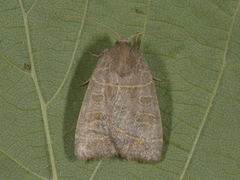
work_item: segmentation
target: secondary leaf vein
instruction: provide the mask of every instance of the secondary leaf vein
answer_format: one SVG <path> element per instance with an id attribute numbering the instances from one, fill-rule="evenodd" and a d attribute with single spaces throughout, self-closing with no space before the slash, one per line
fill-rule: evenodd
<path id="1" fill-rule="evenodd" d="M 102 160 L 100 160 L 94 170 L 91 176 L 90 176 L 89 180 L 93 180 L 102 162 Z"/>
<path id="2" fill-rule="evenodd" d="M 212 93 L 212 95 L 210 98 L 208 106 L 204 115 L 201 123 L 196 136 L 192 147 L 186 162 L 179 179 L 182 180 L 184 177 L 189 166 L 190 162 L 192 158 L 197 145 L 201 134 L 207 119 L 214 102 L 217 92 L 220 86 L 220 83 L 222 79 L 227 62 L 227 55 L 231 38 L 233 28 L 238 11 L 239 13 L 240 5 L 240 1 L 239 1 L 236 9 L 232 17 L 232 20 L 230 25 L 224 50 L 222 63 L 220 71 Z"/>
<path id="3" fill-rule="evenodd" d="M 75 56 L 77 51 L 80 40 L 80 39 L 84 25 L 87 12 L 88 6 L 88 4 L 89 0 L 87 0 L 85 4 L 84 13 L 82 17 L 83 17 L 83 20 L 80 26 L 77 36 L 74 48 L 70 61 L 70 63 L 67 70 L 65 75 L 60 85 L 57 90 L 51 98 L 47 103 L 48 106 L 56 97 L 59 93 L 63 87 L 71 71 L 72 67 L 74 63 Z"/>
<path id="4" fill-rule="evenodd" d="M 22 164 L 15 159 L 11 156 L 2 150 L 0 150 L 0 152 L 6 156 L 8 158 L 14 162 L 20 167 L 29 173 L 39 178 L 40 179 L 44 180 L 48 180 L 48 179 L 44 177 L 39 175 L 33 171 Z"/>

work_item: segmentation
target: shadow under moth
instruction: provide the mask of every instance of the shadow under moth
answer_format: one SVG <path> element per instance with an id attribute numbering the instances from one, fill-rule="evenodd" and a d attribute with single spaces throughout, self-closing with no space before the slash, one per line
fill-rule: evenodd
<path id="1" fill-rule="evenodd" d="M 82 104 L 77 124 L 75 135 L 75 155 L 80 160 L 96 159 L 118 155 L 129 160 L 133 160 L 145 162 L 154 162 L 159 161 L 161 154 L 163 142 L 163 138 L 162 125 L 157 97 L 152 75 L 146 62 L 138 49 L 125 39 L 123 38 L 116 42 L 113 47 L 104 50 L 99 59 L 96 67 L 89 81 L 88 87 Z"/>

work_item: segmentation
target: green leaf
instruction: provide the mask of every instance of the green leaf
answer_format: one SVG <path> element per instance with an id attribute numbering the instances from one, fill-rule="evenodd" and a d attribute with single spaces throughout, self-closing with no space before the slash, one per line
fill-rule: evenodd
<path id="1" fill-rule="evenodd" d="M 125 179 L 134 180 L 159 179 L 182 180 L 219 179 L 234 180 L 240 179 L 240 76 L 240 0 L 151 0 L 126 1 L 98 0 L 94 1 L 84 0 L 73 1 L 55 0 L 24 0 L 8 1 L 0 0 L 0 178 L 5 180 L 46 179 L 90 180 L 107 179 L 121 180 Z M 113 28 L 122 35 L 129 36 L 137 32 L 156 30 L 163 31 L 157 33 L 145 34 L 141 42 L 141 51 L 148 62 L 154 75 L 159 78 L 168 79 L 164 82 L 156 82 L 164 129 L 164 139 L 165 145 L 162 159 L 159 163 L 150 164 L 127 161 L 118 157 L 86 162 L 78 161 L 73 154 L 74 134 L 77 118 L 86 87 L 80 87 L 80 84 L 89 78 L 98 60 L 88 52 L 99 53 L 108 47 L 112 46 L 116 39 L 113 33 L 101 25 L 88 20 L 92 18 Z M 78 20 L 72 16 L 82 16 Z"/>

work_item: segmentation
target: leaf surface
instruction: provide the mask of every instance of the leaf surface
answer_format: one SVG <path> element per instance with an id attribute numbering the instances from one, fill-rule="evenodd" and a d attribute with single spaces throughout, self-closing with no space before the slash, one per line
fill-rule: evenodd
<path id="1" fill-rule="evenodd" d="M 234 180 L 240 179 L 240 130 L 240 60 L 240 0 L 200 0 L 173 0 L 105 1 L 101 0 L 95 1 L 86 0 L 72 1 L 23 0 L 9 1 L 0 0 L 0 156 L 0 179 L 45 179 L 91 180 L 110 179 L 120 180 L 127 179 L 132 180 L 159 179 L 182 180 L 219 179 Z M 162 32 L 143 35 L 141 42 L 141 50 L 155 77 L 167 79 L 156 84 L 164 128 L 164 147 L 163 158 L 159 163 L 149 164 L 127 161 L 116 157 L 98 161 L 82 162 L 75 159 L 73 152 L 74 134 L 77 118 L 86 87 L 80 87 L 80 84 L 89 78 L 97 62 L 96 57 L 91 56 L 89 52 L 98 54 L 106 48 L 112 46 L 116 39 L 112 32 L 98 24 L 88 19 L 92 18 L 111 27 L 122 35 L 129 36 L 138 32 L 157 30 Z M 82 16 L 78 20 L 72 16 Z"/>

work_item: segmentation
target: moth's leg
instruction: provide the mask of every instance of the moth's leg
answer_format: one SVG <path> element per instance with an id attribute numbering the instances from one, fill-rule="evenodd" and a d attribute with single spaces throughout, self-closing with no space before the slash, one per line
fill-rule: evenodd
<path id="1" fill-rule="evenodd" d="M 153 80 L 156 81 L 162 82 L 169 81 L 165 78 L 161 78 L 153 77 Z"/>
<path id="2" fill-rule="evenodd" d="M 84 86 L 88 84 L 89 82 L 89 80 L 85 81 L 80 84 L 80 86 Z"/>
<path id="3" fill-rule="evenodd" d="M 102 56 L 104 56 L 102 55 L 108 51 L 108 49 L 106 49 L 99 54 L 94 53 L 90 51 L 89 50 L 89 54 L 95 57 L 99 57 L 98 58 Z"/>
<path id="4" fill-rule="evenodd" d="M 140 33 L 139 35 L 137 35 L 133 37 L 132 46 L 138 49 L 140 49 L 141 44 L 142 36 Z"/>
<path id="5" fill-rule="evenodd" d="M 102 53 L 98 54 L 94 53 L 90 51 L 89 52 L 89 53 L 91 56 L 98 57 L 102 56 Z"/>
<path id="6" fill-rule="evenodd" d="M 114 147 L 108 136 L 108 130 L 106 126 L 106 123 L 107 117 L 103 112 L 99 111 L 92 111 L 94 112 L 90 112 L 86 113 L 86 117 L 85 121 L 80 124 L 78 124 L 76 133 L 75 138 L 75 155 L 76 155 L 78 159 L 83 160 L 94 159 L 98 159 L 104 157 L 108 157 L 112 156 L 117 153 Z"/>

